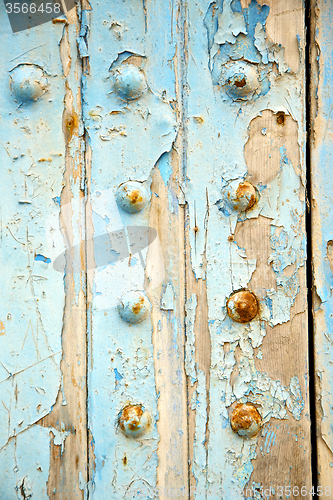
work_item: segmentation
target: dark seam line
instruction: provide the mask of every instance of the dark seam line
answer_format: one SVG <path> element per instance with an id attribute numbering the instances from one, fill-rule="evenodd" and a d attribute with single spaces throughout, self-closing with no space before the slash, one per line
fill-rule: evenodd
<path id="1" fill-rule="evenodd" d="M 311 20 L 312 9 L 311 8 L 311 0 L 305 0 L 305 19 L 306 39 L 305 62 L 305 82 L 306 101 L 305 106 L 306 128 L 306 197 L 307 201 L 306 220 L 307 252 L 307 263 L 306 267 L 307 289 L 308 317 L 308 352 L 309 374 L 309 394 L 310 416 L 311 461 L 312 483 L 315 492 L 317 492 L 318 481 L 317 470 L 317 436 L 316 411 L 315 363 L 314 319 L 313 312 L 313 295 L 312 297 L 313 285 L 312 252 L 312 220 L 311 203 L 312 199 L 311 184 L 311 165 L 312 157 L 311 152 L 312 132 L 311 119 L 312 113 L 311 86 L 312 72 L 310 55 L 311 45 L 314 41 L 312 38 L 312 24 L 315 20 Z"/>

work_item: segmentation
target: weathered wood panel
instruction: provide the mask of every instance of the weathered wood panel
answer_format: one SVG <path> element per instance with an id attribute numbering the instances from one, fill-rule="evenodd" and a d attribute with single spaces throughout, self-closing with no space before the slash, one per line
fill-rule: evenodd
<path id="1" fill-rule="evenodd" d="M 6 71 L 1 76 L 3 100 L 0 127 L 3 170 L 1 244 L 4 283 L 0 317 L 2 429 L 0 460 L 6 474 L 0 484 L 0 496 L 66 499 L 81 498 L 219 498 L 228 499 L 288 497 L 288 489 L 305 487 L 307 499 L 311 484 L 308 389 L 305 206 L 304 10 L 302 0 L 255 0 L 121 1 L 102 3 L 95 1 L 62 20 L 13 36 L 8 29 L 3 37 L 9 49 L 0 56 L 8 73 L 24 63 L 44 71 L 48 83 L 37 102 L 20 102 L 10 90 Z M 314 229 L 316 282 L 321 285 L 316 316 L 317 370 L 321 377 L 319 460 L 321 484 L 329 485 L 330 430 L 329 425 L 330 392 L 328 371 L 330 312 L 327 276 L 331 277 L 331 237 L 321 240 Z M 325 172 L 322 159 L 329 160 L 329 107 L 327 90 L 330 76 L 327 49 L 319 63 L 326 67 L 319 84 L 318 136 L 314 142 L 314 227 L 321 228 L 329 218 L 323 199 Z M 252 403 L 263 420 L 259 435 L 246 439 L 233 432 L 229 423 L 236 403 Z M 232 293 L 248 288 L 257 298 L 260 312 L 248 323 L 235 322 L 227 313 L 227 301 Z M 318 14 L 317 43 L 327 48 L 330 3 L 324 1 Z M 250 194 L 256 203 L 246 211 Z"/>
<path id="2" fill-rule="evenodd" d="M 332 55 L 333 15 L 333 6 L 331 1 L 321 0 L 312 4 L 311 21 L 311 52 L 311 146 L 312 224 L 312 246 L 314 281 L 313 298 L 315 357 L 317 421 L 318 475 L 318 485 L 323 486 L 325 493 L 329 491 L 329 497 L 333 496 L 333 459 L 332 455 L 333 447 L 332 414 L 333 400 L 332 377 L 332 360 L 333 352 L 332 343 L 333 313 L 332 282 L 333 262 L 332 258 L 333 236 L 332 195 L 332 175 L 331 171 L 333 140 L 332 113 L 332 86 L 333 78 Z"/>
<path id="3" fill-rule="evenodd" d="M 92 435 L 91 458 L 91 477 L 94 484 L 93 498 L 99 499 L 109 495 L 115 499 L 135 497 L 153 498 L 156 486 L 161 489 L 159 498 L 166 498 L 164 488 L 187 489 L 188 465 L 187 461 L 186 382 L 184 367 L 184 208 L 180 196 L 182 133 L 177 134 L 182 117 L 180 102 L 182 53 L 180 43 L 181 12 L 177 2 L 135 0 L 131 2 L 115 1 L 102 8 L 100 2 L 92 2 L 89 37 L 90 70 L 84 79 L 84 118 L 91 160 L 88 173 L 89 185 L 90 234 L 87 238 L 91 245 L 92 258 L 88 265 L 88 282 L 91 292 L 89 347 L 89 424 Z M 134 425 L 127 430 L 126 413 L 120 414 L 129 405 L 146 424 L 147 429 Z M 144 318 L 143 311 L 147 307 L 148 317 Z"/>
<path id="4" fill-rule="evenodd" d="M 187 309 L 192 318 L 187 338 L 192 347 L 187 349 L 192 407 L 189 433 L 190 437 L 192 498 L 204 498 L 209 489 L 216 498 L 235 499 L 255 496 L 263 498 L 274 491 L 277 499 L 285 487 L 311 488 L 308 386 L 308 345 L 305 278 L 306 242 L 304 223 L 305 211 L 305 161 L 304 12 L 302 2 L 250 2 L 188 1 L 187 66 L 188 103 L 187 132 L 188 141 L 185 194 L 188 205 L 188 244 L 191 252 L 188 258 Z M 239 436 L 230 428 L 230 415 L 235 404 L 248 402 L 255 404 L 264 422 L 260 435 L 249 440 Z M 233 321 L 227 313 L 227 301 L 232 293 L 243 289 L 252 290 L 259 302 L 259 313 L 253 321 L 244 324 Z M 244 196 L 236 189 L 254 189 L 241 184 L 245 181 L 252 183 L 259 191 L 259 202 L 247 211 Z"/>
<path id="5" fill-rule="evenodd" d="M 1 53 L 1 120 L 0 127 L 2 184 L 1 189 L 1 254 L 3 286 L 1 292 L 1 364 L 0 405 L 1 463 L 0 498 L 70 499 L 83 497 L 83 488 L 87 480 L 86 398 L 86 321 L 84 260 L 81 256 L 84 239 L 84 211 L 81 207 L 83 151 L 79 128 L 80 115 L 81 63 L 77 56 L 78 21 L 75 10 L 69 13 L 68 22 L 62 19 L 13 35 L 2 3 L 0 7 L 3 49 Z M 75 249 L 65 255 L 65 247 Z"/>

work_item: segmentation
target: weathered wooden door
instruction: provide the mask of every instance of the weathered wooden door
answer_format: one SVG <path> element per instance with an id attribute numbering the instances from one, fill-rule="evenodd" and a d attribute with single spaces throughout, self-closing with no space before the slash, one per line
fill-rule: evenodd
<path id="1" fill-rule="evenodd" d="M 0 500 L 25 499 L 197 499 L 333 498 L 332 289 L 333 258 L 332 183 L 332 38 L 333 4 L 328 0 L 305 4 L 300 0 L 117 0 L 47 3 L 5 2 L 0 7 L 2 38 L 0 89 L 1 206 L 0 405 Z M 36 10 L 51 17 L 35 19 Z"/>

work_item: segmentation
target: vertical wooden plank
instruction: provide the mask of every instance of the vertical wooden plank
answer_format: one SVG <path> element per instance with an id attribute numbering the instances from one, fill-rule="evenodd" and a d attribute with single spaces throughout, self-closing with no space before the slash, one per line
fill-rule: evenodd
<path id="1" fill-rule="evenodd" d="M 180 99 L 182 54 L 179 47 L 181 14 L 177 2 L 135 0 L 131 2 L 116 1 L 106 5 L 93 1 L 89 36 L 90 72 L 84 78 L 84 114 L 91 160 L 88 166 L 89 198 L 88 208 L 90 233 L 87 237 L 89 246 L 88 283 L 90 288 L 89 315 L 89 426 L 91 433 L 91 473 L 94 486 L 92 496 L 97 499 L 110 495 L 114 499 L 133 498 L 137 495 L 146 498 L 168 498 L 167 489 L 187 491 L 187 419 L 186 382 L 184 368 L 184 208 L 179 185 L 181 178 L 180 160 L 183 138 L 177 131 L 181 118 Z M 136 424 L 124 434 L 121 427 L 123 409 L 130 406 L 148 424 L 138 436 Z M 134 181 L 136 188 L 127 185 L 130 194 L 124 206 L 117 194 L 127 181 Z M 141 322 L 135 322 L 142 312 L 141 304 L 148 304 L 148 316 Z M 136 212 L 136 206 L 146 195 L 149 202 Z M 127 305 L 126 314 L 120 315 L 118 307 Z M 130 294 L 138 291 L 143 302 Z"/>
<path id="2" fill-rule="evenodd" d="M 324 487 L 324 496 L 332 497 L 333 492 L 333 481 L 332 477 L 333 457 L 332 407 L 333 403 L 332 376 L 332 313 L 333 309 L 332 292 L 332 281 L 333 263 L 332 256 L 333 238 L 332 231 L 333 223 L 331 206 L 332 198 L 331 173 L 332 135 L 332 83 L 333 77 L 332 58 L 333 6 L 330 1 L 312 2 L 311 21 L 311 125 L 311 170 L 312 244 L 314 283 L 313 293 L 315 354 L 317 421 L 318 485 Z"/>
<path id="3" fill-rule="evenodd" d="M 1 146 L 2 150 L 1 237 L 2 266 L 1 331 L 1 449 L 0 456 L 2 473 L 0 484 L 0 498 L 74 499 L 84 497 L 83 489 L 87 479 L 85 324 L 85 285 L 84 262 L 81 256 L 84 238 L 84 211 L 81 207 L 83 151 L 79 128 L 80 114 L 81 61 L 77 57 L 76 39 L 79 28 L 76 10 L 69 12 L 68 21 L 61 19 L 12 35 L 2 4 L 1 8 L 2 39 L 6 49 L 1 52 Z M 75 251 L 64 254 L 67 245 Z"/>
<path id="4" fill-rule="evenodd" d="M 305 226 L 305 164 L 304 7 L 300 1 L 188 1 L 187 61 L 188 111 L 187 125 L 188 147 L 185 194 L 188 205 L 188 246 L 190 253 L 188 264 L 187 297 L 188 325 L 187 338 L 189 393 L 192 397 L 189 434 L 191 459 L 191 498 L 205 498 L 210 494 L 215 498 L 237 499 L 253 497 L 296 497 L 302 486 L 305 499 L 310 497 L 311 465 L 308 383 L 308 346 L 305 270 L 306 248 Z M 260 434 L 246 440 L 231 430 L 230 420 L 235 404 L 254 403 L 263 421 Z M 227 301 L 233 293 L 245 289 L 254 293 L 259 303 L 259 312 L 252 322 L 242 323 L 234 321 L 227 313 Z M 259 201 L 249 210 L 241 191 L 245 180 L 258 189 Z"/>

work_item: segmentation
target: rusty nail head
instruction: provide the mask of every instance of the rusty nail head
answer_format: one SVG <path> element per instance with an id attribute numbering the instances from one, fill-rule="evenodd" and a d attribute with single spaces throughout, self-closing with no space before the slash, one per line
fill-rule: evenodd
<path id="1" fill-rule="evenodd" d="M 222 79 L 222 83 L 225 85 L 227 94 L 234 100 L 246 100 L 250 98 L 259 87 L 259 80 L 257 68 L 252 64 L 242 61 L 232 63 L 227 70 Z"/>
<path id="2" fill-rule="evenodd" d="M 262 418 L 256 407 L 251 403 L 248 402 L 243 404 L 241 403 L 237 404 L 233 410 L 230 421 L 231 427 L 233 431 L 238 433 L 241 436 L 245 438 L 250 438 L 258 434 L 259 431 L 262 424 Z"/>
<path id="3" fill-rule="evenodd" d="M 119 427 L 125 436 L 129 438 L 134 438 L 141 437 L 149 428 L 151 423 L 151 419 L 150 414 L 146 411 L 142 405 L 133 405 L 131 404 L 124 407 L 119 414 L 118 419 L 118 423 Z"/>
<path id="4" fill-rule="evenodd" d="M 242 290 L 232 294 L 229 298 L 227 302 L 227 311 L 230 318 L 235 321 L 241 323 L 245 323 L 249 322 L 254 319 L 257 315 L 259 310 L 259 304 L 257 299 L 255 295 L 251 292 L 247 290 Z"/>
<path id="5" fill-rule="evenodd" d="M 129 213 L 138 213 L 147 205 L 149 197 L 148 192 L 143 183 L 138 181 L 127 181 L 122 184 L 117 188 L 116 197 L 117 202 L 120 207 L 125 211 Z"/>
<path id="6" fill-rule="evenodd" d="M 253 208 L 259 199 L 259 193 L 256 187 L 248 181 L 231 181 L 228 185 L 223 191 L 223 198 L 225 203 L 232 211 L 245 212 L 245 211 Z"/>

